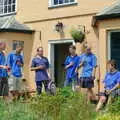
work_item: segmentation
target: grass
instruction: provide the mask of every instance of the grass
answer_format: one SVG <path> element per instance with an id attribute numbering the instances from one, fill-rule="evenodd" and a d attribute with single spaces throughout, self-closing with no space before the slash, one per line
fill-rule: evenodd
<path id="1" fill-rule="evenodd" d="M 119 100 L 117 100 L 117 104 L 115 104 L 115 103 L 108 107 L 107 112 L 99 114 L 95 112 L 95 106 L 90 104 L 87 104 L 86 101 L 86 97 L 82 94 L 73 92 L 68 88 L 64 89 L 62 89 L 58 91 L 56 96 L 50 96 L 43 94 L 40 96 L 35 96 L 30 99 L 28 103 L 21 103 L 21 100 L 13 103 L 9 104 L 4 103 L 1 99 L 0 104 L 0 120 L 119 120 L 120 117 L 118 112 L 114 112 L 114 113 L 111 111 L 120 111 L 119 104 Z M 117 105 L 117 110 L 115 109 L 116 107 Z"/>

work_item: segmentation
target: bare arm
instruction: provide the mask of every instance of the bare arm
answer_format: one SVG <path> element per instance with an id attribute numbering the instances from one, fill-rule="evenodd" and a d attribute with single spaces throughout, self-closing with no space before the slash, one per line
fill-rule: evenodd
<path id="1" fill-rule="evenodd" d="M 93 68 L 92 76 L 95 77 L 96 75 L 96 70 L 97 66 Z"/>

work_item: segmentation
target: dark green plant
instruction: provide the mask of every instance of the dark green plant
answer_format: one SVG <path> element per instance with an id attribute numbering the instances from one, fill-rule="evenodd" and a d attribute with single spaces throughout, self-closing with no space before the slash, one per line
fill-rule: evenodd
<path id="1" fill-rule="evenodd" d="M 83 42 L 85 38 L 85 34 L 81 31 L 78 30 L 74 28 L 70 31 L 70 33 L 75 42 L 79 42 L 82 43 Z"/>
<path id="2" fill-rule="evenodd" d="M 120 97 L 117 97 L 108 107 L 108 111 L 113 114 L 117 114 L 120 115 Z"/>

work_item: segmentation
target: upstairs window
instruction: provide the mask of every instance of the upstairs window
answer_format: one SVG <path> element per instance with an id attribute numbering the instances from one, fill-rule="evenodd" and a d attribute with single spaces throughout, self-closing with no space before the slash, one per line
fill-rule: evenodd
<path id="1" fill-rule="evenodd" d="M 61 6 L 68 5 L 76 3 L 77 0 L 49 0 L 49 6 L 52 6 L 50 7 L 55 6 Z"/>
<path id="2" fill-rule="evenodd" d="M 0 15 L 10 14 L 11 13 L 15 13 L 16 11 L 16 0 L 0 0 Z"/>

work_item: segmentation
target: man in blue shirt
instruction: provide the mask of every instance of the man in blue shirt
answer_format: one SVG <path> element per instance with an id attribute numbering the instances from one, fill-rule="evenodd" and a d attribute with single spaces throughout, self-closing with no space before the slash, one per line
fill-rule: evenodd
<path id="1" fill-rule="evenodd" d="M 69 51 L 70 55 L 68 56 L 67 57 L 64 64 L 65 65 L 66 75 L 66 79 L 64 84 L 65 88 L 67 86 L 71 86 L 73 82 L 74 85 L 74 82 L 77 82 L 78 73 L 77 75 L 76 70 L 79 60 L 79 58 L 76 53 L 76 47 L 72 45 L 69 47 Z M 74 87 L 73 85 L 72 87 Z"/>
<path id="2" fill-rule="evenodd" d="M 0 42 L 0 96 L 3 96 L 4 100 L 8 100 L 8 90 L 9 92 L 8 87 L 8 75 L 7 71 L 9 68 L 6 64 L 6 59 L 4 51 L 6 48 L 6 44 L 4 42 Z"/>
<path id="3" fill-rule="evenodd" d="M 16 48 L 16 50 L 10 53 L 7 58 L 7 63 L 10 68 L 11 72 L 11 74 L 8 81 L 9 85 L 9 87 L 10 95 L 11 99 L 17 98 L 18 96 L 18 94 L 21 88 L 21 84 L 20 86 L 21 82 L 22 74 L 22 69 L 24 64 L 23 55 L 21 53 L 23 50 L 23 46 L 21 45 L 17 45 Z"/>
<path id="4" fill-rule="evenodd" d="M 40 46 L 37 50 L 37 55 L 33 58 L 31 67 L 31 71 L 35 71 L 35 78 L 36 84 L 38 95 L 40 95 L 42 91 L 42 84 L 44 84 L 45 90 L 47 93 L 48 91 L 48 84 L 50 79 L 48 74 L 49 64 L 48 59 L 47 58 L 43 56 L 43 48 L 41 47 Z"/>
<path id="5" fill-rule="evenodd" d="M 106 73 L 104 81 L 103 80 L 105 90 L 104 91 L 100 96 L 101 96 L 99 102 L 97 106 L 96 111 L 99 111 L 103 104 L 109 101 L 110 96 L 113 97 L 120 96 L 120 72 L 118 71 L 117 71 L 116 67 L 117 69 L 116 61 L 114 60 L 109 60 L 108 63 L 108 71 L 110 72 Z"/>
<path id="6" fill-rule="evenodd" d="M 96 98 L 94 94 L 92 89 L 94 86 L 94 82 L 96 71 L 97 63 L 97 59 L 95 55 L 91 52 L 91 48 L 88 44 L 86 47 L 86 52 L 81 55 L 80 56 L 79 64 L 78 69 L 81 68 L 82 68 L 82 72 L 80 74 L 80 78 L 78 82 L 79 82 L 78 84 L 83 88 L 87 88 L 87 90 L 88 102 L 89 100 L 93 101 L 96 101 Z"/>

